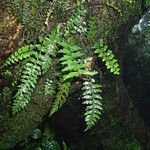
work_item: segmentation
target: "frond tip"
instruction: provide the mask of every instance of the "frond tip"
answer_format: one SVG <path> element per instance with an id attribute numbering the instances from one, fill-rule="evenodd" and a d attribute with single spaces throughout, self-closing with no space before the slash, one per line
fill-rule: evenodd
<path id="1" fill-rule="evenodd" d="M 61 108 L 67 100 L 67 99 L 71 85 L 72 84 L 68 81 L 66 82 L 60 83 L 58 88 L 58 92 L 56 96 L 56 98 L 53 103 L 52 106 L 52 108 L 50 112 L 50 116 L 51 116 Z"/>
<path id="2" fill-rule="evenodd" d="M 69 80 L 67 79 L 72 79 L 76 77 L 79 77 L 81 75 L 93 75 L 96 73 L 93 71 L 89 71 L 87 67 L 89 65 L 89 61 L 88 61 L 85 63 L 82 58 L 83 54 L 82 52 L 81 54 L 81 47 L 80 47 L 74 43 L 69 43 L 69 42 L 64 40 L 63 42 L 62 40 L 61 46 L 64 48 L 59 52 L 63 54 L 64 55 L 60 58 L 60 62 L 63 67 L 62 72 L 64 75 L 63 77 L 64 81 Z"/>
<path id="3" fill-rule="evenodd" d="M 26 59 L 29 58 L 32 54 L 33 56 L 34 50 L 33 52 L 34 47 L 31 43 L 30 45 L 26 45 L 20 48 L 11 55 L 3 65 L 2 67 L 6 67 L 17 63 L 18 62 L 23 61 L 21 60 Z"/>
<path id="4" fill-rule="evenodd" d="M 97 120 L 101 118 L 100 117 L 102 109 L 102 102 L 101 104 L 102 96 L 101 98 L 100 93 L 102 92 L 101 88 L 103 87 L 99 84 L 96 84 L 94 78 L 90 77 L 92 76 L 85 78 L 85 81 L 84 81 L 82 90 L 84 91 L 83 93 L 83 97 L 84 101 L 83 104 L 86 105 L 85 115 L 85 119 L 86 125 L 87 126 L 85 130 L 86 131 L 93 127 L 97 121 Z"/>
<path id="5" fill-rule="evenodd" d="M 14 98 L 12 109 L 12 113 L 15 114 L 17 113 L 26 106 L 29 101 L 30 101 L 33 90 L 34 90 L 37 83 L 38 76 L 41 75 L 41 70 L 40 66 L 39 66 L 35 63 L 33 63 L 37 61 L 34 58 L 32 61 L 27 63 L 24 67 L 20 81 L 21 82 L 19 86 L 18 84 L 18 90 Z"/>

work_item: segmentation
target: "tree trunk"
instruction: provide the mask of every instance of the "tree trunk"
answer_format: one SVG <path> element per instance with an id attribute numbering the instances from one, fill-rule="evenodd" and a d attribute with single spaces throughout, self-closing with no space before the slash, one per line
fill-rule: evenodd
<path id="1" fill-rule="evenodd" d="M 60 132 L 64 135 L 64 131 L 68 133 L 67 138 L 75 137 L 73 142 L 76 146 L 76 150 L 81 147 L 78 143 L 84 144 L 84 149 L 88 150 L 95 149 L 99 149 L 101 144 L 105 150 L 112 150 L 116 148 L 120 149 L 119 144 L 120 141 L 125 144 L 125 140 L 133 134 L 134 136 L 143 146 L 146 150 L 148 139 L 147 131 L 142 120 L 138 115 L 135 109 L 131 106 L 131 102 L 122 80 L 121 76 L 116 78 L 106 72 L 102 67 L 105 73 L 103 80 L 105 86 L 103 93 L 103 102 L 104 112 L 102 118 L 92 132 L 94 134 L 85 134 L 81 132 L 80 123 L 80 119 L 76 119 L 82 114 L 79 107 L 72 101 L 52 119 L 54 126 L 59 128 Z M 11 7 L 11 1 L 2 1 L 0 9 L 0 20 L 1 18 L 0 27 L 0 63 L 4 62 L 5 58 L 9 56 L 17 47 L 21 46 L 24 42 L 36 41 L 37 35 L 49 32 L 55 24 L 56 22 L 60 22 L 63 16 L 66 20 L 72 10 L 70 9 L 64 14 L 59 14 L 60 2 L 56 1 L 51 2 L 47 1 L 45 5 L 38 6 L 34 7 L 38 9 L 33 17 L 29 16 L 29 22 L 34 23 L 35 27 L 30 27 L 28 21 L 22 22 L 19 17 Z M 43 82 L 45 78 L 43 76 L 39 81 L 38 85 L 32 97 L 32 100 L 25 109 L 18 114 L 14 116 L 11 115 L 12 96 L 14 91 L 10 85 L 11 78 L 8 79 L 4 78 L 0 79 L 0 83 L 2 88 L 0 92 L 4 89 L 1 95 L 2 100 L 0 106 L 1 106 L 0 115 L 0 149 L 5 149 L 10 148 L 31 134 L 34 129 L 41 123 L 49 111 L 51 104 L 51 99 L 43 95 Z M 116 55 L 122 68 L 122 61 L 123 53 L 127 36 L 141 11 L 141 4 L 140 0 L 135 1 L 131 4 L 122 0 L 114 0 L 107 3 L 107 0 L 100 1 L 93 0 L 87 4 L 89 8 L 89 14 L 95 16 L 98 24 L 97 31 L 97 39 L 101 37 L 102 38 L 107 39 L 109 45 Z M 48 20 L 46 14 L 50 9 L 52 9 L 54 17 Z M 26 6 L 28 9 L 26 0 L 21 2 L 20 6 Z M 73 100 L 77 97 L 70 93 L 70 100 Z M 68 0 L 65 3 L 71 6 L 73 2 Z M 99 67 L 99 62 L 96 60 L 95 66 Z M 73 120 L 75 128 L 70 127 Z M 82 143 L 76 138 L 83 139 L 83 143 Z M 111 142 L 113 141 L 114 147 L 110 147 Z M 67 116 L 70 116 L 70 121 L 68 120 Z M 75 93 L 78 93 L 78 86 Z M 40 20 L 36 20 L 37 16 Z M 89 142 L 90 138 L 93 141 Z M 37 21 L 39 24 L 36 26 Z M 19 10 L 21 8 L 15 8 Z M 118 141 L 116 142 L 116 137 Z"/>

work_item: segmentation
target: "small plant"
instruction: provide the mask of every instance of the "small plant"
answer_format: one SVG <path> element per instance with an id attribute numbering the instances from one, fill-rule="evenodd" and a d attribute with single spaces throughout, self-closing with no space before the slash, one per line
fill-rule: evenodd
<path id="1" fill-rule="evenodd" d="M 84 100 L 83 104 L 86 105 L 85 116 L 85 121 L 87 126 L 85 130 L 85 131 L 89 129 L 93 126 L 94 126 L 98 119 L 100 119 L 101 112 L 102 108 L 102 104 L 101 102 L 102 98 L 100 94 L 101 94 L 102 90 L 101 91 L 102 87 L 100 84 L 96 84 L 94 78 L 90 77 L 88 77 L 84 79 L 86 81 L 84 81 L 82 90 L 84 91 L 82 95 L 83 96 L 83 100 Z"/>
<path id="2" fill-rule="evenodd" d="M 55 55 L 56 45 L 56 41 L 55 43 L 56 38 L 52 35 L 55 35 L 52 33 L 57 31 L 52 31 L 50 35 L 44 39 L 43 38 L 43 42 L 41 38 L 40 39 L 41 43 L 37 45 L 27 45 L 19 49 L 13 54 L 12 54 L 4 64 L 2 67 L 6 67 L 19 62 L 22 61 L 22 65 L 21 69 L 22 71 L 20 79 L 20 83 L 18 86 L 18 90 L 14 98 L 12 109 L 12 113 L 14 114 L 17 113 L 27 105 L 32 96 L 32 92 L 33 92 L 36 86 L 39 75 L 40 76 L 46 72 L 52 64 L 51 60 Z"/>
<path id="3" fill-rule="evenodd" d="M 104 43 L 103 39 L 100 39 L 99 42 L 97 42 L 95 43 L 93 48 L 96 50 L 93 52 L 99 55 L 97 56 L 101 58 L 103 62 L 105 62 L 107 69 L 111 70 L 109 71 L 111 72 L 115 75 L 119 75 L 120 74 L 120 70 L 119 65 L 117 62 L 117 61 L 114 57 L 114 53 L 113 55 L 112 50 L 109 50 L 107 45 Z"/>
<path id="4" fill-rule="evenodd" d="M 52 105 L 52 108 L 50 112 L 50 116 L 59 110 L 65 103 L 67 99 L 71 85 L 72 84 L 68 81 L 69 82 L 63 82 L 65 83 L 60 82 L 58 86 L 58 92 L 54 101 Z"/>
<path id="5" fill-rule="evenodd" d="M 95 29 L 94 24 L 91 20 L 89 27 L 93 27 L 89 30 L 85 21 L 86 14 L 87 12 L 84 7 L 80 6 L 75 9 L 75 11 L 70 18 L 66 23 L 59 24 L 45 37 L 40 36 L 38 39 L 38 43 L 34 45 L 32 44 L 24 46 L 20 48 L 13 54 L 9 57 L 1 68 L 7 67 L 15 64 L 20 63 L 21 69 L 21 74 L 18 86 L 17 87 L 17 91 L 14 97 L 13 102 L 12 111 L 13 115 L 19 112 L 24 109 L 31 99 L 35 88 L 36 88 L 37 83 L 40 76 L 45 74 L 49 70 L 53 67 L 53 60 L 57 59 L 60 69 L 57 70 L 57 73 L 59 73 L 59 77 L 57 87 L 54 86 L 54 84 L 50 78 L 46 79 L 45 86 L 45 94 L 51 96 L 55 93 L 56 95 L 52 104 L 52 107 L 50 111 L 50 116 L 60 109 L 64 104 L 67 100 L 73 79 L 80 77 L 80 78 L 84 79 L 82 91 L 83 91 L 82 97 L 83 103 L 86 107 L 85 112 L 85 121 L 87 126 L 86 130 L 90 129 L 97 121 L 100 117 L 102 109 L 101 96 L 102 88 L 101 84 L 96 83 L 94 76 L 98 72 L 92 69 L 94 59 L 90 60 L 89 58 L 96 54 L 106 65 L 107 69 L 115 75 L 120 75 L 120 70 L 119 65 L 114 57 L 114 55 L 102 39 L 101 39 L 93 45 L 92 39 L 96 32 L 96 27 Z M 78 42 L 74 36 L 75 33 L 80 34 L 84 34 L 87 39 L 91 41 L 88 49 L 90 52 L 88 57 L 84 52 L 86 51 Z"/>
<path id="6" fill-rule="evenodd" d="M 89 71 L 87 67 L 89 63 L 90 62 L 86 62 L 86 64 L 82 58 L 82 56 L 85 54 L 81 53 L 81 51 L 82 49 L 77 45 L 72 42 L 70 43 L 63 41 L 62 40 L 61 46 L 63 46 L 63 48 L 60 52 L 64 53 L 63 54 L 62 58 L 60 58 L 61 64 L 64 68 L 60 71 L 62 71 L 64 81 L 70 79 L 77 77 L 81 75 L 94 75 L 95 73 L 96 72 Z"/>
<path id="7" fill-rule="evenodd" d="M 34 130 L 31 136 L 31 137 L 25 139 L 18 144 L 17 145 L 15 148 L 16 149 L 26 149 L 41 150 L 41 149 L 44 150 L 70 150 L 70 149 L 67 144 L 63 141 L 61 141 L 61 143 L 59 138 L 59 142 L 58 142 L 54 132 L 49 126 L 46 126 L 42 132 L 42 130 L 37 128 L 37 129 Z M 31 143 L 31 138 L 33 139 Z"/>

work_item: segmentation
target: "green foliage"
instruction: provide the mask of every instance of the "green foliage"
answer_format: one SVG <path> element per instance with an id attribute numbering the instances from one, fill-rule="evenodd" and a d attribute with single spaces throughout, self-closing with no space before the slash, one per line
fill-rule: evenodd
<path id="1" fill-rule="evenodd" d="M 43 148 L 45 150 L 70 150 L 68 146 L 67 146 L 65 142 L 62 142 L 61 146 L 59 142 L 58 144 L 58 141 L 56 141 L 55 134 L 51 128 L 50 127 L 46 127 L 44 131 L 43 135 L 42 139 L 43 137 L 41 144 L 41 148 Z"/>
<path id="2" fill-rule="evenodd" d="M 21 68 L 21 72 L 20 83 L 18 86 L 18 90 L 14 98 L 12 109 L 13 114 L 17 113 L 18 112 L 25 107 L 31 98 L 33 92 L 35 88 L 37 83 L 38 77 L 45 73 L 51 66 L 52 64 L 51 58 L 55 56 L 56 49 L 57 51 L 56 42 L 57 40 L 55 36 L 56 34 L 56 30 L 53 30 L 49 36 L 45 38 L 39 37 L 40 44 L 36 45 L 25 46 L 21 48 L 9 57 L 5 64 L 2 66 L 6 66 L 14 64 L 24 59 L 23 64 Z"/>
<path id="3" fill-rule="evenodd" d="M 7 67 L 8 66 L 16 63 L 22 61 L 22 60 L 27 58 L 31 56 L 32 54 L 33 56 L 34 51 L 33 50 L 34 46 L 32 45 L 26 45 L 20 48 L 11 55 L 7 60 L 2 67 Z"/>
<path id="4" fill-rule="evenodd" d="M 115 11 L 121 16 L 123 15 L 121 9 L 120 9 L 117 7 L 111 2 L 108 2 L 107 0 L 106 5 L 106 6 L 111 8 Z M 129 1 L 131 0 L 126 0 Z"/>
<path id="5" fill-rule="evenodd" d="M 77 6 L 81 6 L 81 4 L 85 3 L 86 0 L 76 0 L 76 2 Z"/>
<path id="6" fill-rule="evenodd" d="M 88 70 L 87 65 L 88 67 L 88 62 L 84 63 L 83 59 L 82 58 L 83 54 L 81 52 L 81 48 L 73 43 L 74 42 L 70 43 L 66 42 L 67 41 L 62 41 L 61 46 L 62 44 L 63 48 L 60 52 L 63 54 L 62 58 L 60 58 L 61 63 L 64 68 L 62 69 L 63 77 L 64 80 L 71 79 L 75 77 L 77 77 L 81 75 L 93 75 L 95 74 L 94 70 L 93 72 Z"/>
<path id="7" fill-rule="evenodd" d="M 50 116 L 56 112 L 63 106 L 67 99 L 71 85 L 72 84 L 68 81 L 64 82 L 60 82 L 58 86 L 58 92 L 54 101 L 52 105 L 52 108 L 50 112 Z"/>
<path id="8" fill-rule="evenodd" d="M 19 0 L 11 0 L 10 5 L 10 7 L 15 14 L 18 15 L 19 19 L 21 20 L 23 24 L 27 25 L 27 23 L 30 27 L 31 23 L 32 22 L 30 22 L 33 17 L 36 17 L 32 15 L 38 15 L 39 11 L 38 9 L 40 9 L 42 5 L 46 4 L 46 0 L 27 0 L 23 2 Z M 46 8 L 46 6 L 43 7 Z M 37 21 L 36 19 L 35 21 Z"/>
<path id="9" fill-rule="evenodd" d="M 146 5 L 149 6 L 150 6 L 150 0 L 146 0 Z"/>
<path id="10" fill-rule="evenodd" d="M 12 109 L 12 113 L 15 114 L 25 107 L 32 97 L 32 93 L 33 93 L 38 81 L 38 78 L 52 68 L 53 64 L 53 60 L 56 60 L 60 63 L 56 64 L 59 66 L 57 72 L 60 76 L 59 77 L 58 87 L 56 90 L 50 77 L 45 81 L 45 94 L 52 96 L 55 92 L 56 94 L 55 100 L 53 102 L 52 107 L 50 112 L 50 116 L 57 111 L 63 106 L 67 99 L 71 86 L 71 84 L 74 78 L 81 77 L 81 78 L 85 77 L 85 81 L 83 84 L 83 96 L 84 102 L 82 103 L 86 105 L 85 116 L 85 121 L 87 126 L 86 130 L 90 129 L 97 121 L 100 117 L 102 108 L 100 92 L 101 93 L 101 84 L 96 84 L 93 77 L 97 72 L 93 70 L 92 64 L 94 64 L 90 58 L 94 59 L 92 51 L 94 47 L 94 53 L 98 55 L 105 63 L 107 68 L 114 74 L 119 75 L 120 71 L 119 65 L 112 52 L 104 42 L 101 38 L 99 42 L 95 43 L 93 47 L 90 46 L 93 44 L 93 39 L 96 33 L 95 20 L 94 18 L 91 18 L 88 25 L 88 29 L 85 21 L 87 12 L 85 8 L 81 4 L 85 1 L 80 1 L 81 3 L 75 8 L 73 13 L 66 23 L 61 23 L 56 26 L 46 37 L 39 36 L 37 44 L 31 45 L 26 45 L 20 48 L 13 54 L 9 57 L 2 67 L 7 67 L 21 62 L 21 66 L 20 70 L 21 74 L 18 86 L 17 87 L 17 91 L 14 97 Z M 91 41 L 86 48 L 88 51 L 89 49 L 89 53 L 85 54 L 85 46 L 78 44 L 78 36 L 83 36 L 81 35 L 85 35 L 87 41 Z M 78 35 L 75 38 L 74 34 Z M 31 4 L 34 5 L 34 3 Z"/>
<path id="11" fill-rule="evenodd" d="M 62 56 L 59 60 L 62 67 L 61 71 L 62 77 L 63 78 L 59 85 L 58 90 L 58 92 L 54 101 L 52 105 L 52 110 L 51 108 L 50 116 L 61 108 L 66 101 L 68 96 L 71 85 L 70 80 L 76 77 L 78 77 L 82 75 L 93 75 L 96 73 L 93 71 L 89 71 L 87 68 L 87 67 L 89 63 L 88 61 L 85 63 L 82 58 L 84 54 L 80 52 L 82 51 L 81 49 L 73 40 L 69 39 L 61 39 L 58 42 L 62 49 L 59 50 L 59 52 Z M 70 35 L 70 34 L 79 33 L 81 34 L 82 33 L 86 32 L 86 25 L 83 21 L 83 17 L 85 17 L 86 12 L 84 8 L 82 6 L 81 9 L 75 10 L 75 12 L 74 13 L 66 23 L 66 25 L 64 29 L 64 37 L 66 37 Z"/>
<path id="12" fill-rule="evenodd" d="M 38 61 L 38 57 L 37 59 L 33 58 L 29 61 L 31 62 L 26 63 L 26 66 L 25 64 L 22 72 L 22 75 L 20 81 L 20 85 L 18 85 L 18 90 L 14 98 L 12 109 L 13 114 L 17 113 L 18 112 L 23 108 L 24 108 L 31 98 L 31 95 L 35 87 L 35 86 L 37 83 L 38 76 L 41 75 L 40 61 Z M 38 64 L 39 63 L 39 66 Z"/>
<path id="13" fill-rule="evenodd" d="M 2 74 L 7 77 L 12 76 L 12 72 L 9 70 L 7 70 Z"/>
<path id="14" fill-rule="evenodd" d="M 35 139 L 37 139 L 41 137 L 42 135 L 42 133 L 40 129 L 35 129 L 32 134 L 32 138 Z"/>
<path id="15" fill-rule="evenodd" d="M 50 95 L 50 96 L 54 94 L 55 92 L 54 85 L 52 84 L 54 84 L 52 80 L 48 79 L 46 79 L 45 84 L 45 88 L 44 86 L 45 93 L 46 95 Z"/>
<path id="16" fill-rule="evenodd" d="M 86 35 L 87 39 L 89 42 L 93 42 L 94 40 L 94 38 L 97 32 L 96 31 L 96 18 L 94 17 L 90 17 L 88 22 L 88 26 Z"/>
<path id="17" fill-rule="evenodd" d="M 76 9 L 74 13 L 73 14 L 66 23 L 66 25 L 64 29 L 64 35 L 67 36 L 70 34 L 81 33 L 79 34 L 84 33 L 87 31 L 86 21 L 85 23 L 84 19 L 85 17 L 87 12 L 85 8 L 82 6 L 80 8 Z"/>
<path id="18" fill-rule="evenodd" d="M 107 45 L 104 43 L 103 39 L 100 39 L 98 43 L 97 41 L 94 45 L 95 52 L 94 53 L 98 54 L 98 58 L 99 56 L 105 64 L 108 70 L 109 68 L 110 72 L 114 74 L 114 75 L 118 75 L 120 74 L 120 70 L 119 65 L 117 62 L 117 61 L 114 57 L 114 55 L 111 50 L 109 50 Z"/>
<path id="19" fill-rule="evenodd" d="M 101 104 L 102 96 L 101 98 L 100 94 L 102 91 L 102 86 L 100 84 L 96 84 L 94 78 L 90 77 L 85 78 L 85 81 L 84 81 L 82 90 L 84 91 L 83 93 L 83 97 L 84 101 L 83 104 L 86 105 L 85 116 L 85 121 L 87 126 L 85 130 L 85 131 L 89 129 L 94 126 L 98 119 L 100 119 L 100 117 L 102 109 L 102 102 Z"/>
<path id="20" fill-rule="evenodd" d="M 58 142 L 54 141 L 50 141 L 48 140 L 42 143 L 42 147 L 46 150 L 61 150 L 60 145 L 59 146 Z"/>
<path id="21" fill-rule="evenodd" d="M 16 146 L 15 149 L 29 150 L 33 149 L 34 150 L 70 150 L 68 146 L 67 146 L 65 142 L 61 141 L 63 142 L 59 143 L 60 142 L 60 138 L 58 142 L 55 136 L 55 134 L 52 129 L 48 126 L 46 126 L 43 131 L 39 129 L 38 128 L 34 130 L 31 137 L 25 139 Z M 32 142 L 30 138 L 34 139 L 32 140 Z"/>

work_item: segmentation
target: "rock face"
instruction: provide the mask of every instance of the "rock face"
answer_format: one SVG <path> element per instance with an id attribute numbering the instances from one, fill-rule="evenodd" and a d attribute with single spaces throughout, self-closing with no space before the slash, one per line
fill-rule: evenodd
<path id="1" fill-rule="evenodd" d="M 150 48 L 149 50 L 150 44 L 150 39 L 149 41 L 150 34 L 149 23 L 150 19 L 149 16 L 150 18 L 149 10 L 144 16 L 145 20 L 144 21 L 145 26 L 140 30 L 137 32 L 130 35 L 128 45 L 126 49 L 126 50 L 123 63 L 124 63 L 124 71 L 123 76 L 125 84 L 134 104 L 135 104 L 138 109 L 138 111 L 141 116 L 147 125 L 150 127 L 150 120 L 149 122 L 150 114 L 150 102 L 149 98 L 150 84 L 150 67 L 149 69 L 150 61 Z M 138 25 L 140 25 L 141 22 L 140 21 Z M 142 20 L 144 19 L 139 19 Z"/>
<path id="2" fill-rule="evenodd" d="M 20 45 L 21 45 L 22 41 L 21 35 L 22 33 L 23 27 L 21 23 L 19 23 L 17 17 L 13 15 L 8 5 L 7 1 L 5 2 L 0 2 L 0 21 L 1 19 L 0 28 L 0 64 L 2 64 L 7 57 Z M 19 38 L 19 42 L 18 40 Z"/>
<path id="3" fill-rule="evenodd" d="M 109 74 L 103 67 L 99 69 L 104 70 L 103 81 L 104 87 L 103 98 L 104 113 L 101 120 L 90 134 L 86 134 L 81 131 L 84 127 L 82 127 L 81 118 L 83 119 L 82 109 L 72 102 L 69 105 L 69 107 L 64 108 L 64 113 L 58 113 L 54 118 L 53 123 L 56 128 L 56 132 L 61 132 L 62 138 L 65 134 L 65 140 L 71 143 L 75 149 L 83 148 L 87 150 L 93 149 L 97 150 L 101 148 L 108 150 L 112 150 L 116 148 L 121 149 L 127 146 L 127 143 L 136 144 L 135 140 L 129 135 L 133 134 L 142 145 L 146 147 L 148 139 L 145 127 L 142 121 L 134 109 L 132 108 L 128 94 L 124 87 L 123 82 L 121 77 L 116 78 Z M 97 38 L 101 37 L 102 38 L 107 39 L 110 48 L 113 49 L 122 68 L 122 61 L 124 45 L 129 30 L 134 23 L 134 19 L 136 19 L 140 10 L 140 0 L 133 3 L 132 5 L 125 1 L 114 0 L 109 4 L 104 0 L 100 2 L 95 0 L 88 3 L 89 10 L 89 14 L 94 15 L 96 18 L 98 27 Z M 26 137 L 30 135 L 35 128 L 41 123 L 43 118 L 47 114 L 51 104 L 51 100 L 43 95 L 43 85 L 44 77 L 42 77 L 33 96 L 33 100 L 26 109 L 15 116 L 11 116 L 11 112 L 12 94 L 15 89 L 10 89 L 10 97 L 8 94 L 7 98 L 3 95 L 4 103 L 0 102 L 2 107 L 0 111 L 0 149 L 6 149 L 12 147 Z M 26 42 L 29 42 L 32 37 L 35 37 L 30 41 L 35 42 L 37 34 L 46 34 L 56 22 L 60 22 L 60 19 L 67 14 L 71 13 L 71 9 L 68 10 L 60 14 L 60 10 L 61 12 L 65 11 L 60 6 L 65 2 L 55 1 L 54 2 L 46 1 L 49 5 L 40 5 L 40 9 L 37 5 L 33 7 L 38 8 L 38 12 L 35 16 L 40 15 L 42 22 L 45 18 L 48 28 L 45 29 L 43 21 L 40 25 L 31 17 L 34 17 L 33 15 L 29 16 L 30 20 L 29 25 L 27 20 L 21 20 L 21 24 L 17 21 L 5 2 L 1 3 L 4 13 L 0 13 L 0 18 L 3 18 L 0 24 L 0 31 L 10 29 L 11 34 L 13 29 L 15 32 L 10 39 L 10 45 L 9 41 L 4 38 L 9 39 L 10 35 L 5 31 L 1 36 L 0 47 L 4 49 L 0 52 L 0 58 L 7 54 L 7 48 L 3 47 L 4 44 L 10 46 L 10 53 L 15 49 L 12 45 L 17 38 L 18 43 L 16 47 L 18 47 L 19 43 L 22 39 L 21 32 L 24 31 L 25 35 L 33 35 L 33 36 L 24 38 Z M 52 10 L 54 16 L 50 19 L 46 20 L 47 18 L 44 11 L 39 10 L 46 10 L 49 11 L 49 9 L 45 9 L 45 6 L 49 6 Z M 30 8 L 26 0 L 20 2 L 22 7 L 25 5 L 30 11 Z M 96 67 L 103 66 L 99 59 L 95 61 Z M 76 101 L 76 96 L 70 95 L 70 99 Z M 72 1 L 65 1 L 68 5 L 72 6 Z M 31 27 L 32 21 L 36 22 L 35 26 Z M 8 16 L 8 21 L 4 19 L 4 15 Z M 77 142 L 83 141 L 80 146 Z M 9 22 L 14 19 L 14 24 Z M 11 27 L 5 28 L 10 23 Z M 80 89 L 77 88 L 76 93 L 78 93 Z M 41 17 L 43 12 L 45 17 Z M 72 119 L 75 129 L 72 125 Z M 88 141 L 92 139 L 92 142 Z M 22 27 L 22 23 L 24 23 Z M 32 34 L 28 33 L 32 32 Z"/>

